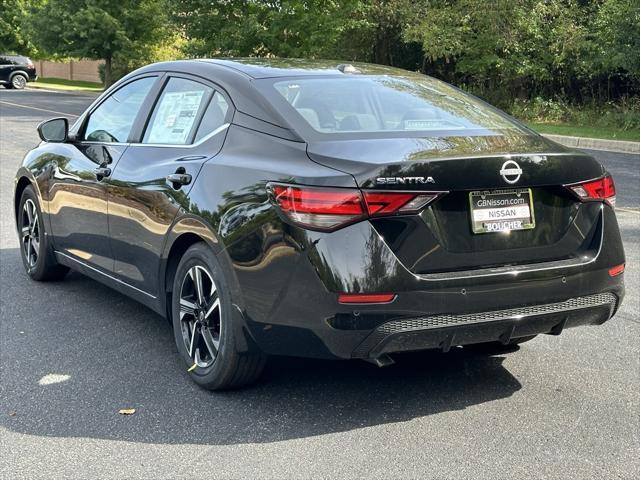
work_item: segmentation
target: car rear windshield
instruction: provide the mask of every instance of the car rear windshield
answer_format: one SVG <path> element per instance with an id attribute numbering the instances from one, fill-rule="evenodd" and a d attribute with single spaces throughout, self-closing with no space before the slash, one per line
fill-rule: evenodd
<path id="1" fill-rule="evenodd" d="M 315 132 L 333 137 L 343 134 L 372 134 L 384 137 L 386 133 L 413 136 L 445 136 L 496 135 L 508 130 L 518 130 L 524 134 L 523 129 L 508 117 L 476 98 L 440 81 L 417 75 L 411 78 L 377 76 L 373 77 L 323 78 L 294 78 L 273 82 L 273 87 L 278 93 L 275 103 L 290 111 Z"/>

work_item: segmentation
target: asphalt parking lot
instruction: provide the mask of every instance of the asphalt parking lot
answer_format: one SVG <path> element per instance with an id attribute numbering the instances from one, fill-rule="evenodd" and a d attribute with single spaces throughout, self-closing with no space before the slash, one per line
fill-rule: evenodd
<path id="1" fill-rule="evenodd" d="M 199 389 L 189 379 L 175 352 L 171 330 L 164 320 L 141 305 L 78 274 L 70 274 L 64 282 L 40 284 L 27 280 L 20 260 L 12 210 L 13 176 L 25 152 L 37 143 L 36 125 L 42 120 L 63 114 L 77 115 L 95 98 L 89 95 L 0 90 L 0 478 L 156 478 L 239 477 L 262 478 L 354 477 L 490 479 L 513 478 L 637 478 L 640 467 L 640 202 L 640 156 L 593 152 L 613 174 L 618 188 L 618 213 L 627 255 L 627 297 L 618 315 L 604 326 L 569 330 L 558 337 L 542 336 L 507 355 L 483 356 L 459 348 L 447 354 L 431 352 L 399 356 L 397 364 L 383 370 L 362 362 L 328 362 L 274 357 L 259 385 L 241 391 L 213 394 Z M 118 415 L 120 408 L 136 408 L 134 416 Z"/>

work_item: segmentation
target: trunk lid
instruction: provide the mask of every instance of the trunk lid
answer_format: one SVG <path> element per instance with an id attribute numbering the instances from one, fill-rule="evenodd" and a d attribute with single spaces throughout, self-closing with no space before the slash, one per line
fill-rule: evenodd
<path id="1" fill-rule="evenodd" d="M 358 139 L 309 143 L 308 156 L 316 162 L 352 174 L 360 189 L 420 191 L 445 191 L 449 192 L 424 209 L 421 214 L 375 219 L 370 221 L 406 268 L 417 274 L 432 274 L 577 259 L 594 255 L 599 247 L 600 235 L 600 203 L 580 203 L 564 186 L 602 176 L 605 169 L 589 155 L 569 150 L 542 137 L 518 133 L 514 135 L 466 137 Z M 470 193 L 480 191 L 503 191 L 512 189 L 530 189 L 535 226 L 530 229 L 488 233 L 474 233 L 471 220 Z"/>
<path id="2" fill-rule="evenodd" d="M 506 160 L 515 160 L 522 169 L 522 174 L 516 184 L 520 186 L 535 186 L 568 184 L 602 176 L 603 170 L 599 163 L 589 156 L 566 148 L 537 135 L 509 135 L 466 137 L 358 139 L 314 142 L 309 143 L 307 151 L 310 158 L 318 163 L 346 172 L 354 176 L 359 187 L 367 189 L 372 188 L 438 190 L 462 190 L 509 187 L 499 173 Z M 422 184 L 414 182 L 382 185 L 375 181 L 379 178 L 389 178 L 432 177 L 435 182 Z"/>

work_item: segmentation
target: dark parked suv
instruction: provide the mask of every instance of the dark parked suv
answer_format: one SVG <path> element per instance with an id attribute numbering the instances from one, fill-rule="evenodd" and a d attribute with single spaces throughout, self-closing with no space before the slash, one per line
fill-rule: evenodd
<path id="1" fill-rule="evenodd" d="M 36 69 L 32 61 L 28 57 L 17 55 L 0 54 L 0 83 L 7 88 L 23 89 L 28 81 L 35 81 L 37 78 Z"/>

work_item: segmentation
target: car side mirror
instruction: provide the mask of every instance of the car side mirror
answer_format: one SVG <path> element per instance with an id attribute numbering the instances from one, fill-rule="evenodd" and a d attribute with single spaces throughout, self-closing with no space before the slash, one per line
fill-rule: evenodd
<path id="1" fill-rule="evenodd" d="M 46 142 L 63 143 L 68 140 L 68 132 L 69 128 L 68 121 L 66 118 L 61 117 L 48 120 L 37 126 L 38 133 L 41 139 Z"/>

